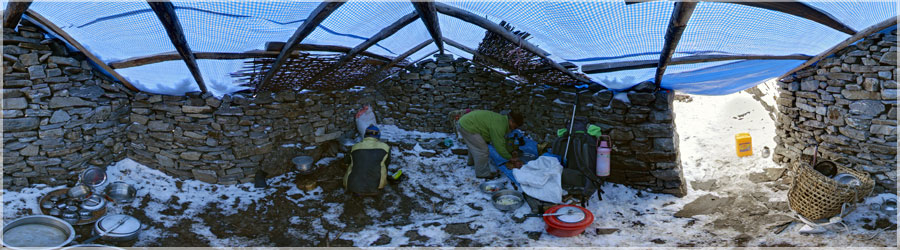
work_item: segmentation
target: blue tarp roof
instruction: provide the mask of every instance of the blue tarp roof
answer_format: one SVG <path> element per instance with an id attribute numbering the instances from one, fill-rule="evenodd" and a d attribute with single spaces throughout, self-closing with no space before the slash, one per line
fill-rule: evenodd
<path id="1" fill-rule="evenodd" d="M 559 1 L 551 2 L 439 1 L 498 22 L 507 21 L 516 28 L 532 34 L 531 42 L 551 54 L 550 58 L 559 62 L 570 62 L 579 66 L 595 63 L 657 59 L 664 42 L 664 35 L 674 7 L 671 1 L 657 1 L 626 5 L 621 1 Z M 781 55 L 798 54 L 816 55 L 846 39 L 849 35 L 812 21 L 780 12 L 730 3 L 699 2 L 678 45 L 674 57 L 708 53 Z M 196 52 L 240 52 L 265 49 L 265 42 L 287 40 L 320 2 L 274 1 L 235 1 L 217 2 L 173 1 L 189 45 Z M 145 1 L 85 2 L 61 2 L 37 0 L 29 7 L 60 27 L 106 63 L 136 57 L 175 51 L 161 23 Z M 714 95 L 732 93 L 763 82 L 786 72 L 801 62 L 795 60 L 731 61 L 669 66 L 661 86 L 689 93 Z M 415 8 L 407 1 L 388 2 L 352 1 L 341 6 L 320 25 L 303 43 L 354 47 Z M 157 93 L 178 94 L 199 89 L 183 61 L 170 61 L 161 63 L 115 70 L 142 90 Z M 861 1 L 827 2 L 811 1 L 807 5 L 820 9 L 855 30 L 861 30 L 897 14 L 897 1 Z M 244 65 L 242 60 L 198 60 L 201 72 L 211 92 L 220 95 L 242 89 L 230 73 L 240 70 Z M 396 56 L 431 37 L 421 21 L 417 20 L 367 51 L 387 56 Z M 442 35 L 475 49 L 484 35 L 484 29 L 449 16 L 438 14 Z M 656 68 L 589 74 L 591 79 L 613 89 L 623 89 L 653 77 Z M 432 44 L 409 57 L 416 60 L 437 48 Z M 470 54 L 446 45 L 448 52 L 470 58 Z"/>

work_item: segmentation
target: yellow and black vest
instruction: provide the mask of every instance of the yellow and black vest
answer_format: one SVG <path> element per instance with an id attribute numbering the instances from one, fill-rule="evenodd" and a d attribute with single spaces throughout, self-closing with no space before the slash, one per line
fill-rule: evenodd
<path id="1" fill-rule="evenodd" d="M 373 137 L 367 137 L 353 146 L 350 153 L 351 161 L 343 180 L 344 187 L 351 192 L 363 194 L 373 194 L 384 187 L 387 181 L 387 166 L 389 163 L 390 147 L 386 144 Z"/>

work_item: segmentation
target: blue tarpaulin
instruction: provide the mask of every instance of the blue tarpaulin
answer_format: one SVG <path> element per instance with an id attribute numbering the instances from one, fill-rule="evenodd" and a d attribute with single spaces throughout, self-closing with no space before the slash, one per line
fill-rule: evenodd
<path id="1" fill-rule="evenodd" d="M 560 1 L 546 2 L 524 1 L 509 2 L 491 1 L 439 1 L 497 22 L 506 21 L 515 28 L 532 34 L 528 41 L 550 53 L 550 59 L 582 66 L 586 64 L 658 59 L 664 40 L 665 32 L 674 8 L 672 1 L 654 1 L 627 5 L 621 0 L 611 1 Z M 700 2 L 694 10 L 673 57 L 714 54 L 816 55 L 846 39 L 849 35 L 807 19 L 771 10 L 730 3 Z M 265 49 L 266 42 L 286 42 L 320 2 L 275 1 L 172 1 L 188 42 L 194 52 L 240 52 Z M 145 1 L 112 1 L 111 2 L 35 1 L 29 8 L 57 25 L 106 63 L 137 57 L 175 51 L 161 23 Z M 715 62 L 669 66 L 661 86 L 684 92 L 698 94 L 725 94 L 738 91 L 785 73 L 799 62 L 774 61 Z M 409 1 L 378 2 L 350 1 L 331 14 L 303 43 L 354 47 L 401 17 L 415 11 Z M 199 89 L 183 61 L 171 61 L 116 70 L 143 91 L 176 95 Z M 854 30 L 860 30 L 897 15 L 896 1 L 801 1 L 826 13 Z M 245 88 L 230 74 L 244 67 L 243 60 L 198 60 L 200 70 L 212 93 L 219 96 Z M 431 37 L 421 21 L 417 20 L 388 38 L 369 48 L 368 52 L 394 57 Z M 477 48 L 485 33 L 484 29 L 447 15 L 438 14 L 442 35 L 471 48 Z M 612 89 L 624 89 L 653 77 L 655 68 L 588 74 L 591 79 Z M 408 58 L 420 58 L 437 48 L 432 44 Z M 448 52 L 471 59 L 466 52 L 447 46 Z"/>

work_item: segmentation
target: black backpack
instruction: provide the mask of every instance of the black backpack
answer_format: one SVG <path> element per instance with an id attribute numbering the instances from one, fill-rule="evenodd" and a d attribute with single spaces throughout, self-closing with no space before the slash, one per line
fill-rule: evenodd
<path id="1" fill-rule="evenodd" d="M 551 153 L 564 157 L 563 167 L 562 182 L 563 189 L 572 194 L 580 194 L 582 206 L 586 206 L 589 198 L 596 192 L 602 193 L 601 187 L 602 181 L 596 174 L 596 164 L 597 154 L 596 147 L 598 139 L 587 134 L 587 119 L 584 117 L 576 117 L 572 127 L 572 131 L 568 131 L 558 138 L 552 145 Z M 566 153 L 566 143 L 569 142 L 568 149 L 568 153 Z M 598 197 L 601 201 L 603 199 L 598 193 Z"/>

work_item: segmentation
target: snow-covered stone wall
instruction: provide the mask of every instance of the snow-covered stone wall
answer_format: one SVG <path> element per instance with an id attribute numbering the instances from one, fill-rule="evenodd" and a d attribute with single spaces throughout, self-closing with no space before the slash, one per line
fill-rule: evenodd
<path id="1" fill-rule="evenodd" d="M 277 93 L 261 92 L 252 97 L 241 94 L 227 95 L 220 100 L 208 94 L 189 93 L 185 96 L 168 96 L 139 93 L 135 95 L 127 133 L 129 141 L 128 157 L 142 164 L 156 168 L 175 176 L 212 183 L 231 184 L 251 182 L 257 171 L 262 170 L 270 176 L 280 174 L 292 168 L 291 158 L 305 153 L 304 148 L 344 137 L 352 138 L 357 135 L 353 116 L 362 104 L 372 102 L 372 90 L 343 90 L 325 93 L 283 91 Z"/>
<path id="2" fill-rule="evenodd" d="M 897 139 L 897 40 L 896 29 L 888 33 L 876 33 L 844 49 L 812 66 L 799 71 L 795 75 L 779 80 L 778 108 L 776 146 L 773 158 L 775 162 L 791 167 L 799 161 L 809 162 L 817 143 L 819 157 L 869 172 L 877 183 L 875 193 L 896 193 Z"/>
<path id="3" fill-rule="evenodd" d="M 454 132 L 454 128 L 449 115 L 451 111 L 463 109 L 484 109 L 502 112 L 514 110 L 521 112 L 526 116 L 526 124 L 522 129 L 539 142 L 551 142 L 557 138 L 556 130 L 567 127 L 566 121 L 570 118 L 577 89 L 518 83 L 486 68 L 474 65 L 464 58 L 453 59 L 451 55 L 438 55 L 433 59 L 423 60 L 395 77 L 384 81 L 378 85 L 376 110 L 382 123 L 397 125 L 401 128 L 422 131 Z M 654 92 L 654 86 L 650 82 L 640 84 L 627 91 L 616 92 L 604 89 L 598 85 L 584 92 L 579 96 L 580 104 L 578 115 L 588 117 L 590 123 L 603 127 L 603 133 L 610 135 L 613 142 L 612 171 L 609 181 L 676 195 L 684 195 L 686 191 L 682 174 L 672 107 L 674 92 L 664 90 Z"/>
<path id="4" fill-rule="evenodd" d="M 80 171 L 90 166 L 104 166 L 125 157 L 125 127 L 127 126 L 131 92 L 120 84 L 115 84 L 93 68 L 83 55 L 68 53 L 62 41 L 47 38 L 38 28 L 24 23 L 17 31 L 4 27 L 3 39 L 3 174 L 4 188 L 16 189 L 33 184 L 46 184 L 51 185 L 74 184 Z"/>

